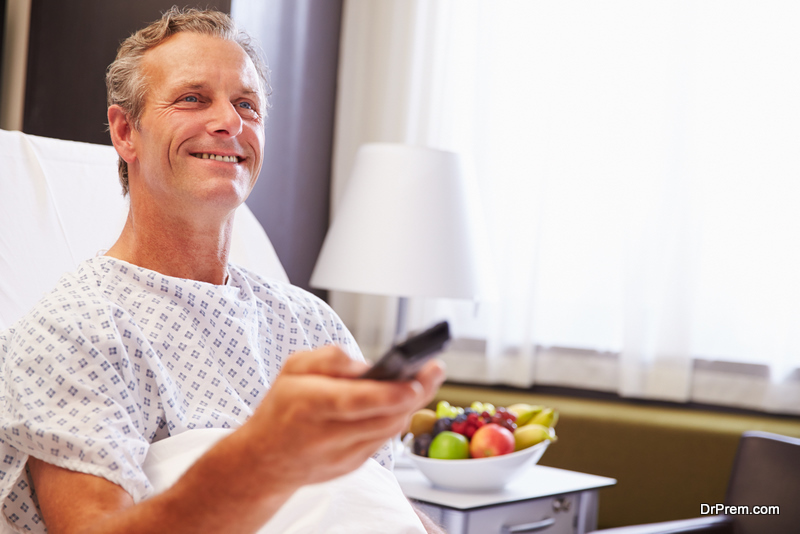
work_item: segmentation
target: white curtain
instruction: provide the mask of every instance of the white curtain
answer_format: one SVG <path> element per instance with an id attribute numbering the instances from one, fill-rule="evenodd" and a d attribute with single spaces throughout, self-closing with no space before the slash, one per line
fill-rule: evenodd
<path id="1" fill-rule="evenodd" d="M 479 182 L 492 246 L 497 299 L 479 304 L 425 300 L 412 302 L 412 327 L 449 317 L 460 340 L 447 355 L 450 376 L 457 380 L 528 386 L 537 383 L 601 389 L 635 397 L 715 403 L 800 414 L 800 382 L 795 371 L 800 360 L 800 211 L 795 207 L 800 199 L 800 36 L 800 7 L 791 2 L 594 1 L 530 2 L 347 0 L 345 4 L 335 137 L 333 214 L 359 144 L 372 141 L 406 142 L 457 151 L 471 159 Z M 331 300 L 369 354 L 377 352 L 391 340 L 394 304 L 388 299 L 338 294 Z"/>
<path id="2" fill-rule="evenodd" d="M 458 87 L 465 79 L 474 80 L 477 66 L 469 53 L 452 53 L 457 50 L 478 50 L 478 43 L 473 41 L 476 3 L 469 3 L 381 0 L 345 2 L 340 54 L 332 186 L 332 217 L 350 172 L 358 146 L 368 142 L 397 142 L 452 150 L 464 154 L 464 146 L 469 145 L 468 153 L 473 152 L 473 135 L 479 115 L 476 108 L 465 111 L 466 106 L 478 107 L 476 87 Z M 396 299 L 365 295 L 333 293 L 330 301 L 351 329 L 368 357 L 375 357 L 391 343 L 395 325 Z M 420 326 L 429 318 L 419 316 L 420 301 L 411 302 L 410 327 Z"/>

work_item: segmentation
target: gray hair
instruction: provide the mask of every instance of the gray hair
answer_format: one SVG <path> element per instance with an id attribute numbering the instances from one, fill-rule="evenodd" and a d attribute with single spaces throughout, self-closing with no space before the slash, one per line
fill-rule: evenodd
<path id="1" fill-rule="evenodd" d="M 270 91 L 267 66 L 260 56 L 256 45 L 246 33 L 239 31 L 230 16 L 219 11 L 190 8 L 180 9 L 174 5 L 158 20 L 139 30 L 123 41 L 118 50 L 116 58 L 106 71 L 107 105 L 119 105 L 127 114 L 135 129 L 139 129 L 147 92 L 147 81 L 141 70 L 141 65 L 144 54 L 157 46 L 173 35 L 182 32 L 188 32 L 211 36 L 235 42 L 245 51 L 252 61 L 258 73 L 263 95 L 268 96 Z M 127 162 L 119 158 L 118 169 L 124 197 L 129 191 Z"/>

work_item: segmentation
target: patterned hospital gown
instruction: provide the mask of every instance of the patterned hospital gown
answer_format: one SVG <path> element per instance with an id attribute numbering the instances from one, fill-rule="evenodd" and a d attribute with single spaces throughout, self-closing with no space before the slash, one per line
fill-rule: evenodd
<path id="1" fill-rule="evenodd" d="M 166 276 L 104 255 L 83 262 L 75 273 L 63 276 L 56 287 L 29 314 L 0 335 L 0 498 L 7 523 L 20 532 L 45 532 L 25 466 L 28 454 L 71 470 L 102 476 L 124 488 L 137 502 L 151 495 L 152 488 L 141 468 L 151 442 L 195 428 L 237 428 L 251 415 L 290 354 L 332 343 L 339 344 L 352 358 L 363 359 L 355 341 L 332 309 L 314 296 L 298 288 L 256 276 L 231 264 L 227 284 L 222 286 Z M 374 458 L 391 470 L 391 448 L 387 444 Z"/>

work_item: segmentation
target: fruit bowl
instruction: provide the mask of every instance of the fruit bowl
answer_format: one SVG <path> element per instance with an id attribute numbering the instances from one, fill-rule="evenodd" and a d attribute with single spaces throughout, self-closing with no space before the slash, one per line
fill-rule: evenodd
<path id="1" fill-rule="evenodd" d="M 484 458 L 475 458 L 456 460 L 434 459 L 413 454 L 413 439 L 404 440 L 406 458 L 416 467 L 436 486 L 449 490 L 464 491 L 495 491 L 501 489 L 514 478 L 525 471 L 526 467 L 536 463 L 544 453 L 550 442 L 546 440 L 536 445 L 508 454 Z"/>

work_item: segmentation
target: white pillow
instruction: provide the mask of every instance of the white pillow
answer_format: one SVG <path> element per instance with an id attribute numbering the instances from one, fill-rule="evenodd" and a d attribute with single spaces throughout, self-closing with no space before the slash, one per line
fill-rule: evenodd
<path id="1" fill-rule="evenodd" d="M 127 216 L 128 203 L 121 193 L 117 171 L 117 155 L 113 147 L 53 139 L 0 130 L 0 330 L 6 328 L 31 308 L 44 294 L 52 289 L 61 275 L 75 269 L 80 262 L 110 248 L 119 236 Z M 263 229 L 245 204 L 238 209 L 232 240 L 231 261 L 261 275 L 288 282 L 287 277 Z"/>
<path id="2" fill-rule="evenodd" d="M 377 532 L 384 534 L 425 534 L 425 529 L 403 493 L 393 474 L 370 458 L 357 470 L 349 474 L 327 482 L 305 486 L 295 492 L 272 519 L 257 534 L 373 534 Z M 222 429 L 197 429 L 178 434 L 151 445 L 143 468 L 157 494 L 168 488 L 207 450 L 232 431 Z"/>

